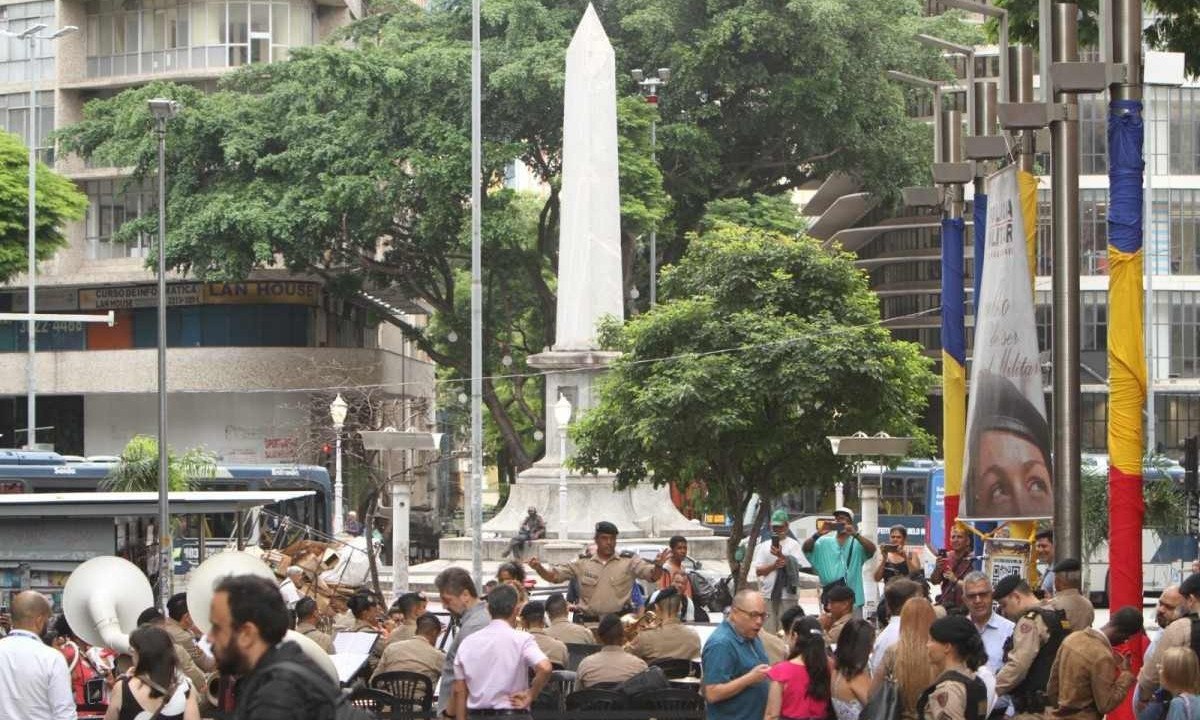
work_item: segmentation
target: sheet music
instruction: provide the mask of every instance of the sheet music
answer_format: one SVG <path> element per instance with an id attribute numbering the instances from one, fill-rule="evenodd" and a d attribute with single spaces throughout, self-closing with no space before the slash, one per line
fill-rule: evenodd
<path id="1" fill-rule="evenodd" d="M 333 638 L 333 644 L 337 655 L 347 654 L 354 655 L 369 655 L 374 644 L 380 636 L 376 633 L 368 632 L 340 632 Z"/>
<path id="2" fill-rule="evenodd" d="M 339 651 L 337 654 L 329 656 L 337 670 L 340 683 L 344 684 L 349 682 L 366 662 L 369 656 L 366 654 L 359 654 L 343 653 Z"/>

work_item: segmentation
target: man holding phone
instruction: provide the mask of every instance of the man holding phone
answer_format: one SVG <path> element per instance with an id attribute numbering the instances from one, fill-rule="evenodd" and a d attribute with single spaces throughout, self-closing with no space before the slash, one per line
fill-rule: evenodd
<path id="1" fill-rule="evenodd" d="M 856 618 L 861 618 L 865 598 L 863 590 L 863 566 L 877 551 L 876 545 L 869 539 L 861 535 L 853 523 L 854 516 L 850 509 L 843 507 L 834 511 L 834 523 L 819 523 L 817 532 L 805 541 L 802 550 L 807 555 L 822 584 L 822 605 L 824 605 L 826 594 L 833 586 L 844 583 L 855 593 L 854 612 Z"/>
<path id="2" fill-rule="evenodd" d="M 753 559 L 754 573 L 760 584 L 760 590 L 769 603 L 769 613 L 764 623 L 764 629 L 769 633 L 776 633 L 780 628 L 780 619 L 785 611 L 798 605 L 797 585 L 799 569 L 805 562 L 800 543 L 788 535 L 788 517 L 785 510 L 775 510 L 771 517 L 771 536 L 769 541 L 760 542 L 755 549 Z"/>

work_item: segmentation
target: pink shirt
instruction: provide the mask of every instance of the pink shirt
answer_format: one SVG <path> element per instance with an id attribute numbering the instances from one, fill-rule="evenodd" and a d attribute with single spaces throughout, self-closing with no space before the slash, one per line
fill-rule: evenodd
<path id="1" fill-rule="evenodd" d="M 486 627 L 471 634 L 462 641 L 454 661 L 454 678 L 466 682 L 468 696 L 467 709 L 513 709 L 508 696 L 529 689 L 529 669 L 548 659 L 537 645 L 532 635 L 513 629 L 506 621 L 493 619 Z"/>
<path id="2" fill-rule="evenodd" d="M 782 696 L 781 715 L 790 718 L 826 718 L 829 700 L 816 700 L 808 696 L 809 677 L 806 667 L 789 661 L 783 661 L 772 666 L 767 673 L 771 680 L 782 684 Z"/>

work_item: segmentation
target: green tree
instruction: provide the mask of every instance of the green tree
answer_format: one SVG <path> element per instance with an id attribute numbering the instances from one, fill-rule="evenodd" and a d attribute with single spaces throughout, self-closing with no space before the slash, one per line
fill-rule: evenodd
<path id="1" fill-rule="evenodd" d="M 1193 0 L 1145 0 L 1144 4 L 1147 14 L 1153 13 L 1156 19 L 1145 28 L 1144 38 L 1153 49 L 1185 53 L 1187 72 L 1192 75 L 1200 75 L 1200 4 Z M 1008 8 L 1010 15 L 1010 32 L 1017 40 L 1037 46 L 1038 41 L 1038 0 L 998 0 L 997 5 Z M 1098 0 L 1076 0 L 1082 14 L 1079 32 L 1082 44 L 1095 47 L 1098 43 Z M 994 22 L 991 27 L 994 36 L 996 30 Z"/>
<path id="2" fill-rule="evenodd" d="M 1144 527 L 1162 534 L 1171 534 L 1183 532 L 1186 524 L 1187 497 L 1184 491 L 1166 475 L 1166 467 L 1160 464 L 1156 466 L 1160 476 L 1143 482 L 1143 496 L 1145 504 Z M 1082 554 L 1085 558 L 1091 556 L 1109 536 L 1108 479 L 1107 473 L 1098 471 L 1095 467 L 1086 466 L 1082 469 L 1081 482 L 1081 496 Z M 1147 457 L 1143 467 L 1155 467 L 1155 461 Z M 1100 587 L 1102 579 L 1093 579 L 1093 587 Z"/>
<path id="3" fill-rule="evenodd" d="M 604 467 L 616 473 L 619 485 L 703 482 L 710 505 L 734 516 L 728 548 L 730 562 L 742 537 L 741 519 L 755 493 L 766 499 L 806 486 L 825 487 L 850 476 L 846 461 L 832 454 L 826 436 L 883 430 L 895 435 L 921 434 L 917 426 L 933 377 L 917 345 L 894 340 L 880 322 L 878 301 L 848 254 L 830 253 L 810 238 L 791 238 L 761 230 L 726 226 L 693 238 L 680 263 L 663 271 L 663 303 L 623 325 L 613 322 L 605 328 L 606 345 L 623 352 L 599 386 L 600 403 L 572 429 L 577 446 L 574 462 L 589 473 Z"/>
<path id="4" fill-rule="evenodd" d="M 27 270 L 28 212 L 28 151 L 24 143 L 14 134 L 0 131 L 0 282 Z M 86 196 L 69 180 L 57 174 L 44 164 L 38 162 L 36 174 L 36 255 L 39 260 L 49 259 L 55 252 L 67 243 L 60 229 L 68 221 L 82 217 L 87 204 Z"/>
<path id="5" fill-rule="evenodd" d="M 457 395 L 469 374 L 469 14 L 461 3 L 426 11 L 399 1 L 346 29 L 337 43 L 293 50 L 289 62 L 248 66 L 225 79 L 215 94 L 184 86 L 153 85 L 87 104 L 83 121 L 61 132 L 63 147 L 101 163 L 136 167 L 135 178 L 152 172 L 156 154 L 145 100 L 158 94 L 180 100 L 184 110 L 169 128 L 168 262 L 207 280 L 242 279 L 254 269 L 281 263 L 291 270 L 321 276 L 352 300 L 362 286 L 418 300 L 434 311 L 427 328 L 384 314 L 438 364 Z M 884 69 L 901 66 L 929 74 L 949 72 L 936 53 L 920 49 L 910 36 L 918 29 L 952 28 L 956 20 L 921 18 L 916 0 L 826 0 L 820 3 L 734 2 L 692 4 L 666 0 L 619 0 L 601 9 L 617 53 L 621 98 L 618 109 L 623 250 L 627 285 L 644 285 L 643 240 L 656 222 L 665 258 L 678 258 L 709 201 L 780 195 L 836 169 L 853 173 L 884 194 L 916 181 L 926 163 L 929 129 L 905 117 L 902 90 L 884 81 Z M 484 149 L 484 385 L 490 456 L 516 471 L 529 466 L 540 450 L 533 431 L 543 430 L 541 380 L 529 378 L 525 358 L 551 344 L 554 337 L 564 54 L 584 6 L 577 0 L 492 0 L 483 7 Z M 660 108 L 644 103 L 627 71 L 634 66 L 673 68 Z M 549 190 L 537 199 L 498 188 L 512 159 L 521 160 Z M 154 214 L 123 225 L 116 238 L 155 232 Z M 650 123 L 659 112 L 659 164 L 650 160 Z"/>
<path id="6" fill-rule="evenodd" d="M 121 452 L 119 461 L 115 464 L 101 484 L 103 490 L 118 492 L 152 492 L 158 490 L 159 465 L 157 437 L 136 434 Z M 168 450 L 168 483 L 170 491 L 187 491 L 193 489 L 196 480 L 214 476 L 217 468 L 215 456 L 200 448 L 192 448 L 180 455 Z"/>

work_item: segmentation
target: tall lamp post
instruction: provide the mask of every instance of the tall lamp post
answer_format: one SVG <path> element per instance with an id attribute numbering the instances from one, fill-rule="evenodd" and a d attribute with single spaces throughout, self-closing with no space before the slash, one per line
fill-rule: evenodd
<path id="1" fill-rule="evenodd" d="M 171 594 L 174 573 L 172 539 L 170 531 L 168 502 L 169 476 L 167 426 L 166 313 L 167 308 L 165 275 L 166 211 L 166 189 L 165 148 L 167 123 L 178 114 L 178 103 L 171 99 L 157 98 L 148 101 L 149 110 L 154 119 L 157 142 L 158 164 L 158 181 L 157 324 L 158 463 L 160 554 L 160 597 L 163 603 Z"/>
<path id="2" fill-rule="evenodd" d="M 648 103 L 657 107 L 659 96 L 659 88 L 667 84 L 670 80 L 671 70 L 667 67 L 657 68 L 657 76 L 651 76 L 647 77 L 641 69 L 632 70 L 631 75 L 638 84 Z M 657 263 L 656 226 L 652 226 L 650 233 L 649 260 L 649 300 L 652 308 L 657 303 Z M 656 135 L 657 113 L 651 122 L 651 144 L 652 162 L 656 162 Z"/>
<path id="3" fill-rule="evenodd" d="M 558 491 L 559 539 L 563 541 L 567 540 L 569 535 L 568 510 L 568 494 L 566 461 L 567 457 L 567 432 L 572 414 L 572 405 L 565 395 L 560 395 L 554 406 L 555 419 L 558 427 L 559 441 L 559 462 L 560 466 Z"/>
<path id="4" fill-rule="evenodd" d="M 36 443 L 36 321 L 36 174 L 37 116 L 36 79 L 34 69 L 36 40 L 55 40 L 78 30 L 76 26 L 65 26 L 44 35 L 40 33 L 48 27 L 39 22 L 19 33 L 5 32 L 1 34 L 28 41 L 28 62 L 30 82 L 30 111 L 27 136 L 28 152 L 28 192 L 27 273 L 28 277 L 27 302 L 27 444 L 32 449 Z"/>
<path id="5" fill-rule="evenodd" d="M 329 406 L 330 415 L 335 433 L 335 463 L 333 531 L 336 536 L 343 532 L 344 513 L 343 508 L 343 496 L 344 492 L 342 470 L 342 454 L 341 445 L 343 428 L 349 406 L 339 393 Z"/>

